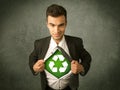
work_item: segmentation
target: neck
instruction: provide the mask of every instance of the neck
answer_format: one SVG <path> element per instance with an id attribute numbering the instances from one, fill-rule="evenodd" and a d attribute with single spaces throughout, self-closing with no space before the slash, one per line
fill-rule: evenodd
<path id="1" fill-rule="evenodd" d="M 63 38 L 62 36 L 60 39 L 54 39 L 54 41 L 56 42 L 57 46 Z"/>
<path id="2" fill-rule="evenodd" d="M 58 45 L 61 40 L 55 40 L 56 44 Z"/>

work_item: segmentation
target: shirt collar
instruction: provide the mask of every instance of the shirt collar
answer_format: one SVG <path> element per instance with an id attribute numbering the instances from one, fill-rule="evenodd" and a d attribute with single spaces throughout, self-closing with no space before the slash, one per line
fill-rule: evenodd
<path id="1" fill-rule="evenodd" d="M 57 44 L 53 38 L 54 37 L 51 37 L 50 46 L 51 47 L 56 48 L 54 47 L 61 46 L 59 47 L 64 47 L 65 42 L 66 44 L 65 37 L 64 35 L 58 45 Z"/>
<path id="2" fill-rule="evenodd" d="M 49 50 L 48 51 L 53 53 L 54 52 L 56 51 L 57 47 L 58 46 L 59 46 L 65 50 L 68 55 L 70 55 L 69 52 L 65 38 L 65 37 L 64 35 L 58 45 L 57 44 L 53 38 L 51 37 L 49 48 Z"/>

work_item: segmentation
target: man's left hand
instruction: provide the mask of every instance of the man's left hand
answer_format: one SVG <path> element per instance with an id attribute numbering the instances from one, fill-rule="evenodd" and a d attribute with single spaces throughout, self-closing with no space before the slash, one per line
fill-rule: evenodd
<path id="1" fill-rule="evenodd" d="M 71 70 L 73 74 L 77 74 L 81 72 L 84 72 L 84 68 L 83 65 L 81 65 L 78 61 L 74 60 L 72 60 L 71 65 Z"/>

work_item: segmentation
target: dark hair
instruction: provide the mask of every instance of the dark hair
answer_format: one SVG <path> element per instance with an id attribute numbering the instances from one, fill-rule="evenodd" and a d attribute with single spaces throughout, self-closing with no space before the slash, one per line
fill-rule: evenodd
<path id="1" fill-rule="evenodd" d="M 47 19 L 49 15 L 53 17 L 57 17 L 63 15 L 65 16 L 66 22 L 67 20 L 67 12 L 65 8 L 61 6 L 56 4 L 53 4 L 49 6 L 46 11 L 46 17 Z"/>

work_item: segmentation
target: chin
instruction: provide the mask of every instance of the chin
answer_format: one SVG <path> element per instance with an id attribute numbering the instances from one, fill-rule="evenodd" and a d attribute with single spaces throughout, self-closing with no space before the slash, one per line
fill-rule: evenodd
<path id="1" fill-rule="evenodd" d="M 55 40 L 61 40 L 63 38 L 61 37 L 54 37 Z"/>

